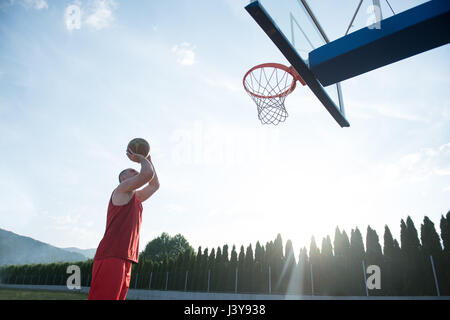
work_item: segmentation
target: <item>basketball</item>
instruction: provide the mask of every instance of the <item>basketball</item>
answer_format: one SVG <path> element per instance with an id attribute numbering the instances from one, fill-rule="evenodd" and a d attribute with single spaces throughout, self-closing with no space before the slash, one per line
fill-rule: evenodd
<path id="1" fill-rule="evenodd" d="M 142 155 L 145 157 L 147 157 L 150 151 L 150 146 L 148 142 L 145 139 L 141 138 L 135 138 L 129 142 L 127 149 L 131 149 L 134 153 L 137 153 Z"/>

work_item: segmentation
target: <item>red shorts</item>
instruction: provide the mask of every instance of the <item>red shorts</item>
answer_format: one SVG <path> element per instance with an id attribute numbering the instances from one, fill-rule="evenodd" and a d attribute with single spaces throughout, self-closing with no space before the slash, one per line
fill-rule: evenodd
<path id="1" fill-rule="evenodd" d="M 129 286 L 131 275 L 131 268 L 132 262 L 130 261 L 118 258 L 111 257 L 109 258 L 95 260 L 93 265 L 91 286 L 89 291 L 88 300 L 125 300 Z"/>

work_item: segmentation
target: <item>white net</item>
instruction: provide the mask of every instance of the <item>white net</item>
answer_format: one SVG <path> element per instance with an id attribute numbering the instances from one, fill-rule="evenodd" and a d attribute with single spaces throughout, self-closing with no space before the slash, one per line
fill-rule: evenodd
<path id="1" fill-rule="evenodd" d="M 255 68 L 247 74 L 244 81 L 244 85 L 247 91 L 257 106 L 258 116 L 259 120 L 264 124 L 273 124 L 275 125 L 286 120 L 288 113 L 285 108 L 284 103 L 286 98 L 295 88 L 296 79 L 287 71 L 275 66 L 270 65 Z"/>

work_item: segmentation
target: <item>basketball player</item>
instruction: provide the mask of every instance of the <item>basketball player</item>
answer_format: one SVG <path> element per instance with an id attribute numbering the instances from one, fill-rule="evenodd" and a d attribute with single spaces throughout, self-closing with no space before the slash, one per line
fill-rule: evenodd
<path id="1" fill-rule="evenodd" d="M 140 172 L 130 168 L 123 170 L 119 176 L 119 185 L 113 192 L 110 199 L 107 214 L 106 231 L 97 249 L 92 270 L 92 280 L 88 300 L 125 300 L 130 281 L 132 263 L 138 263 L 139 251 L 139 239 L 143 208 L 142 203 L 151 197 L 159 188 L 159 181 L 152 163 L 150 155 L 145 157 L 128 149 L 126 154 L 130 160 L 141 164 Z M 146 184 L 144 188 L 137 190 Z"/>

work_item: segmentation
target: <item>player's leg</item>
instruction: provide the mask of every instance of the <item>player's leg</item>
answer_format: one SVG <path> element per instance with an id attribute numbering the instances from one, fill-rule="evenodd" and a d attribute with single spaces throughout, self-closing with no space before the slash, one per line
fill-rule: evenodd
<path id="1" fill-rule="evenodd" d="M 129 287 L 131 276 L 132 263 L 131 261 L 123 260 L 124 266 L 124 271 L 122 281 L 122 286 L 121 291 L 119 296 L 119 300 L 125 300 Z"/>
<path id="2" fill-rule="evenodd" d="M 106 259 L 95 260 L 93 265 L 92 280 L 88 298 L 88 300 L 115 300 L 119 299 L 122 286 L 122 282 L 124 270 L 124 266 L 123 262 L 124 260 L 116 258 L 104 258 Z"/>

